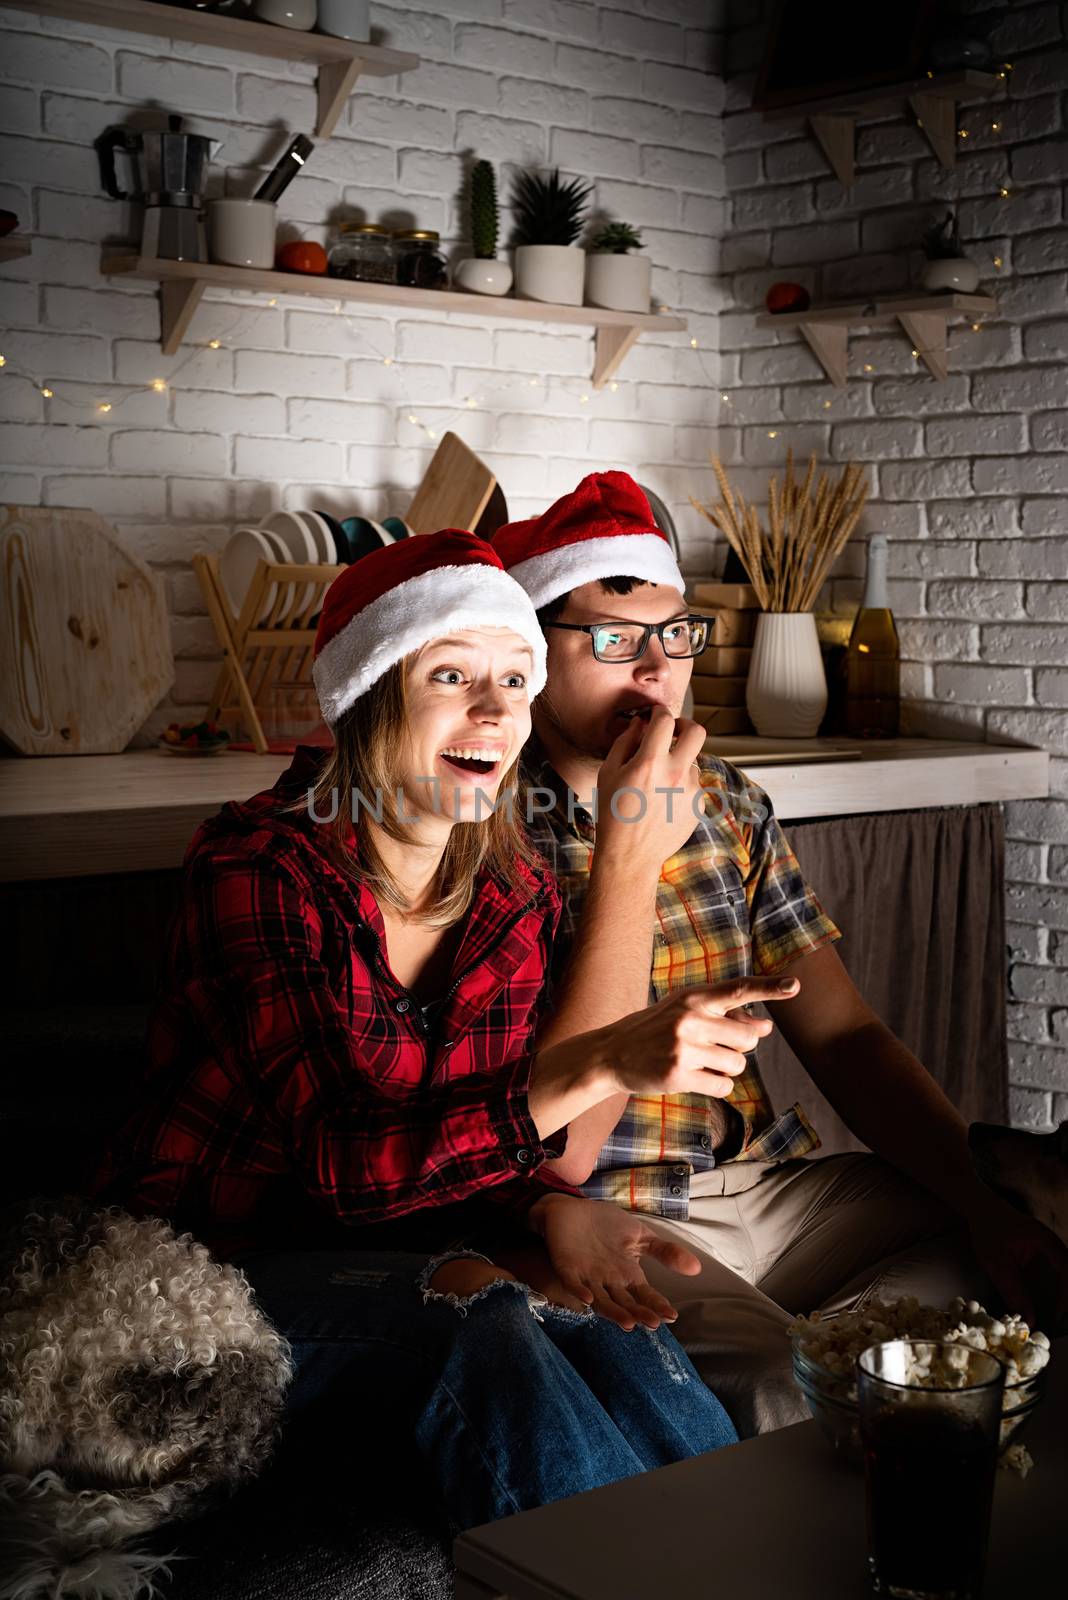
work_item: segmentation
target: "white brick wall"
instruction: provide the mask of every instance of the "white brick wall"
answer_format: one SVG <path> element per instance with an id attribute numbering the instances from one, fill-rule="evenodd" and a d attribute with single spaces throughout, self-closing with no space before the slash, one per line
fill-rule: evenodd
<path id="1" fill-rule="evenodd" d="M 671 0 L 443 0 L 433 11 L 374 5 L 376 39 L 421 54 L 421 68 L 398 79 L 364 79 L 331 141 L 320 144 L 280 206 L 295 235 L 328 241 L 330 222 L 352 215 L 439 228 L 455 256 L 463 254 L 459 199 L 467 155 L 494 158 L 503 200 L 518 162 L 558 162 L 568 174 L 596 179 L 596 209 L 646 228 L 656 299 L 692 316 L 700 350 L 678 333 L 641 341 L 609 390 L 590 389 L 594 341 L 587 331 L 484 320 L 474 298 L 469 315 L 340 316 L 317 301 L 208 293 L 178 356 L 160 356 L 154 287 L 99 277 L 100 243 L 137 240 L 134 210 L 102 195 L 92 141 L 106 125 L 127 121 L 148 102 L 188 114 L 225 143 L 212 192 L 250 193 L 295 130 L 312 131 L 315 77 L 310 67 L 0 10 L 0 205 L 16 211 L 35 242 L 30 259 L 0 268 L 0 322 L 6 367 L 0 377 L 0 496 L 34 504 L 90 506 L 111 518 L 125 539 L 168 578 L 178 676 L 174 693 L 141 730 L 144 743 L 172 717 L 201 711 L 211 682 L 200 601 L 188 564 L 195 550 L 219 548 L 234 525 L 282 506 L 319 505 L 336 512 L 403 513 L 435 447 L 424 429 L 454 429 L 495 468 L 513 515 L 531 514 L 594 468 L 626 467 L 673 506 L 691 569 L 709 570 L 706 526 L 689 505 L 689 493 L 708 494 L 720 379 L 710 275 L 716 271 L 726 189 L 722 156 L 722 4 Z M 24 373 L 56 390 L 50 409 Z M 164 394 L 126 387 L 166 380 Z"/>
<path id="2" fill-rule="evenodd" d="M 756 493 L 788 445 L 833 461 L 869 461 L 873 493 L 860 530 L 891 534 L 891 590 L 905 654 L 905 731 L 1036 743 L 1050 751 L 1054 799 L 1007 807 L 1012 1114 L 1020 1125 L 1040 1127 L 1068 1117 L 1068 659 L 1068 277 L 1068 194 L 1068 66 L 1063 8 L 1049 0 L 971 1 L 1002 57 L 1014 63 L 1003 97 L 962 107 L 959 120 L 969 131 L 954 172 L 941 169 L 905 108 L 858 127 L 856 185 L 848 193 L 838 184 L 814 139 L 800 127 L 765 124 L 748 108 L 754 69 L 761 52 L 763 0 L 745 0 L 728 30 L 725 141 L 731 212 L 722 263 L 729 290 L 720 324 L 721 365 L 730 403 L 721 408 L 721 443 L 745 492 Z M 818 300 L 900 291 L 916 281 L 918 230 L 957 200 L 967 250 L 983 267 L 983 288 L 999 296 L 1000 315 L 974 334 L 966 322 L 952 325 L 949 381 L 937 385 L 912 357 L 904 333 L 852 336 L 849 387 L 835 391 L 796 334 L 753 328 L 752 314 L 776 279 L 801 280 Z M 827 612 L 849 612 L 858 598 L 858 553 L 847 551 L 821 602 Z"/>

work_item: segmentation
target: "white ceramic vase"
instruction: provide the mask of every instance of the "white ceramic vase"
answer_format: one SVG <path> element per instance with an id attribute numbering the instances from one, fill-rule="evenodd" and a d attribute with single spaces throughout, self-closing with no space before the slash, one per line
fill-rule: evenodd
<path id="1" fill-rule="evenodd" d="M 752 723 L 761 737 L 810 738 L 816 734 L 827 706 L 827 687 L 814 615 L 810 612 L 785 613 L 763 612 L 758 618 L 746 690 L 746 705 Z"/>
<path id="2" fill-rule="evenodd" d="M 453 286 L 469 292 L 493 296 L 502 296 L 508 293 L 514 279 L 511 266 L 495 258 L 469 258 L 458 262 L 452 274 Z"/>
<path id="3" fill-rule="evenodd" d="M 516 297 L 548 303 L 579 306 L 583 301 L 586 256 L 577 246 L 549 245 L 521 245 L 515 251 Z"/>
<path id="4" fill-rule="evenodd" d="M 609 309 L 649 313 L 651 296 L 651 259 L 645 256 L 606 252 L 591 252 L 586 259 L 585 302 L 589 305 Z"/>
<path id="5" fill-rule="evenodd" d="M 980 275 L 979 266 L 967 257 L 928 260 L 925 265 L 922 277 L 923 287 L 932 292 L 956 291 L 963 293 L 973 293 L 978 286 Z"/>

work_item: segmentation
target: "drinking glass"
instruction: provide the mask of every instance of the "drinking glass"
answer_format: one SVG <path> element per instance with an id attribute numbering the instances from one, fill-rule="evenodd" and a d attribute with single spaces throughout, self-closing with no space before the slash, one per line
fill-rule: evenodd
<path id="1" fill-rule="evenodd" d="M 866 1476 L 869 1565 L 874 1591 L 895 1600 L 976 1600 L 981 1595 L 997 1457 L 1005 1370 L 991 1355 L 954 1342 L 898 1339 L 875 1345 L 863 1352 L 857 1362 L 858 1403 Z"/>

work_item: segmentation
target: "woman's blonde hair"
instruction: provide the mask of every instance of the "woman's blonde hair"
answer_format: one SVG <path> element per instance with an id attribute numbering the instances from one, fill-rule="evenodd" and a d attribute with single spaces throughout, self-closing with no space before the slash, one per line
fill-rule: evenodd
<path id="1" fill-rule="evenodd" d="M 401 888 L 376 847 L 372 828 L 360 825 L 354 808 L 371 807 L 376 825 L 391 838 L 406 842 L 411 835 L 397 815 L 397 753 L 406 738 L 409 711 L 406 690 L 409 658 L 389 668 L 340 719 L 335 728 L 335 743 L 314 786 L 311 803 L 316 816 L 334 813 L 329 823 L 320 823 L 330 831 L 330 853 L 346 874 L 370 887 L 380 902 L 407 913 L 410 909 Z M 532 867 L 535 858 L 516 808 L 518 804 L 518 756 L 503 778 L 497 796 L 512 796 L 483 821 L 453 823 L 433 886 L 429 909 L 417 919 L 434 926 L 447 926 L 459 920 L 471 906 L 479 873 L 486 868 L 514 889 L 521 881 L 519 863 Z M 289 809 L 303 809 L 309 802 L 304 795 Z"/>

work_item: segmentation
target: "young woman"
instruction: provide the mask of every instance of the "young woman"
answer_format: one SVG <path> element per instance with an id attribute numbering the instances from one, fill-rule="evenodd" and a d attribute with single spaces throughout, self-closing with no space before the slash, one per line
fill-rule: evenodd
<path id="1" fill-rule="evenodd" d="M 292 1342 L 297 1369 L 289 1404 L 294 1415 L 318 1399 L 361 1416 L 371 1393 L 389 1394 L 391 1419 L 412 1431 L 433 1468 L 454 1521 L 463 1527 L 712 1448 L 735 1437 L 727 1418 L 660 1321 L 666 1302 L 635 1291 L 625 1311 L 643 1330 L 630 1339 L 607 1318 L 549 1302 L 458 1244 L 489 1221 L 546 1233 L 556 1208 L 590 1206 L 540 1170 L 571 1115 L 621 1087 L 663 1081 L 666 1062 L 697 1077 L 702 1045 L 682 1042 L 680 1020 L 695 1013 L 693 998 L 537 1051 L 533 1039 L 559 903 L 552 875 L 533 858 L 507 797 L 530 726 L 529 700 L 544 684 L 545 643 L 531 604 L 488 545 L 468 533 L 448 532 L 394 544 L 346 570 L 325 596 L 313 672 L 334 750 L 301 749 L 273 789 L 226 807 L 198 831 L 185 860 L 184 893 L 149 1034 L 149 1094 L 110 1152 L 97 1191 L 131 1209 L 161 1213 L 244 1267 L 266 1312 Z"/>

